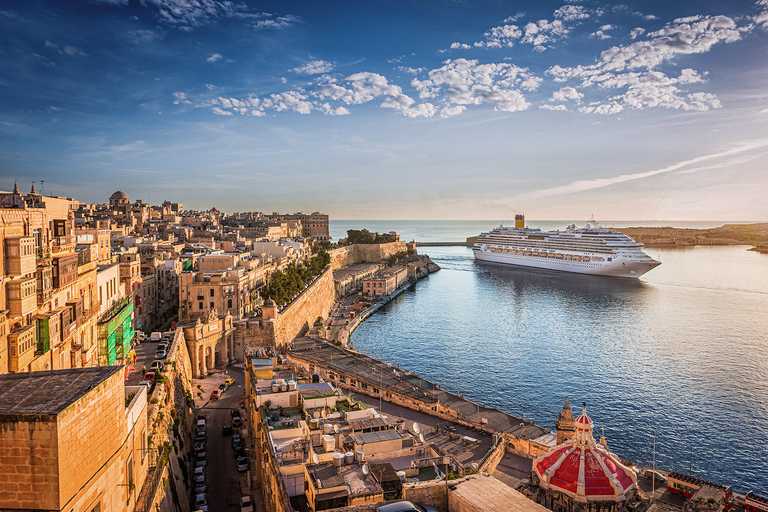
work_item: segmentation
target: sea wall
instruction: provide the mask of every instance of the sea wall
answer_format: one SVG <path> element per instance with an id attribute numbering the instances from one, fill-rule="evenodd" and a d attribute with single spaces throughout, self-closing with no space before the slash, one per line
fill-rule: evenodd
<path id="1" fill-rule="evenodd" d="M 335 299 L 334 285 L 332 272 L 330 266 L 285 309 L 276 314 L 275 318 L 265 319 L 254 319 L 235 322 L 234 344 L 236 354 L 248 353 L 252 348 L 263 347 L 279 347 L 288 344 L 296 337 L 307 333 L 318 317 L 327 318 Z"/>

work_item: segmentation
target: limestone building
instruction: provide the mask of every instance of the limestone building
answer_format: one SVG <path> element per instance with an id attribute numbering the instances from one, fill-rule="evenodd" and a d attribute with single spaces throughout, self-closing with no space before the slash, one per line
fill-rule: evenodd
<path id="1" fill-rule="evenodd" d="M 147 396 L 145 387 L 125 388 L 121 368 L 116 366 L 18 374 L 0 376 L 0 475 L 0 509 L 24 511 L 128 512 L 134 510 L 137 498 L 146 478 L 150 459 L 147 444 Z"/>

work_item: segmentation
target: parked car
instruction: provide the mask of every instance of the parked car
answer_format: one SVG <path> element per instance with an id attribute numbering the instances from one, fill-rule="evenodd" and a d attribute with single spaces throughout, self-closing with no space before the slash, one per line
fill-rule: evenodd
<path id="1" fill-rule="evenodd" d="M 243 442 L 239 434 L 234 434 L 232 438 L 232 444 L 233 448 L 237 451 L 242 449 L 243 447 Z"/>
<path id="2" fill-rule="evenodd" d="M 197 422 L 197 428 L 198 432 L 204 431 L 206 428 L 206 421 L 203 417 L 203 419 L 198 419 Z"/>
<path id="3" fill-rule="evenodd" d="M 154 342 L 158 342 L 160 341 L 162 337 L 162 333 L 160 332 L 152 332 L 150 336 L 150 341 Z"/>
<path id="4" fill-rule="evenodd" d="M 206 472 L 206 468 L 204 467 L 196 467 L 194 470 L 194 477 L 196 478 L 200 476 L 205 477 Z"/>
<path id="5" fill-rule="evenodd" d="M 196 508 L 202 506 L 207 505 L 207 501 L 208 497 L 206 493 L 200 493 L 195 495 L 194 501 L 194 505 Z"/>
<path id="6" fill-rule="evenodd" d="M 142 381 L 142 383 L 153 383 L 154 381 L 155 373 L 151 371 L 150 372 L 146 372 Z"/>
<path id="7" fill-rule="evenodd" d="M 211 393 L 209 398 L 212 400 L 220 398 L 223 392 L 221 389 L 216 389 Z"/>
<path id="8" fill-rule="evenodd" d="M 248 471 L 249 467 L 248 459 L 245 457 L 238 457 L 236 460 L 237 467 L 237 471 L 240 472 L 244 472 Z"/>
<path id="9" fill-rule="evenodd" d="M 232 426 L 236 428 L 242 426 L 242 422 L 240 416 L 236 416 L 232 418 Z"/>
<path id="10" fill-rule="evenodd" d="M 233 432 L 232 426 L 229 425 L 225 425 L 223 428 L 223 436 L 231 436 Z"/>
<path id="11" fill-rule="evenodd" d="M 205 440 L 200 440 L 202 441 L 196 441 L 194 445 L 194 451 L 197 452 L 201 452 L 205 450 L 205 446 L 206 444 Z"/>
<path id="12" fill-rule="evenodd" d="M 164 363 L 161 361 L 157 360 L 153 362 L 152 362 L 150 366 L 150 370 L 156 371 L 161 370 L 164 368 Z"/>
<path id="13" fill-rule="evenodd" d="M 233 385 L 235 382 L 233 378 L 227 378 L 225 381 L 225 383 L 228 387 Z"/>
<path id="14" fill-rule="evenodd" d="M 203 451 L 196 454 L 196 461 L 195 466 L 198 467 L 207 467 L 207 453 Z"/>
<path id="15" fill-rule="evenodd" d="M 409 501 L 402 501 L 395 503 L 377 507 L 377 512 L 438 512 L 436 508 L 415 504 Z"/>
<path id="16" fill-rule="evenodd" d="M 240 499 L 240 512 L 254 512 L 253 504 L 250 497 L 249 496 L 245 496 Z"/>
<path id="17" fill-rule="evenodd" d="M 240 402 L 240 408 L 245 409 L 246 404 L 246 400 L 244 397 Z"/>
<path id="18" fill-rule="evenodd" d="M 168 343 L 164 341 L 161 341 L 158 345 L 156 350 L 162 350 L 160 349 L 167 351 L 168 349 Z"/>
<path id="19" fill-rule="evenodd" d="M 199 476 L 195 477 L 195 492 L 198 493 L 206 493 L 207 489 L 206 481 L 204 476 Z"/>
<path id="20" fill-rule="evenodd" d="M 220 389 L 222 393 L 228 388 L 227 384 L 225 383 L 223 383 L 219 385 L 218 389 Z"/>
<path id="21" fill-rule="evenodd" d="M 158 350 L 155 355 L 155 358 L 158 359 L 165 359 L 167 356 L 167 352 L 164 350 Z"/>

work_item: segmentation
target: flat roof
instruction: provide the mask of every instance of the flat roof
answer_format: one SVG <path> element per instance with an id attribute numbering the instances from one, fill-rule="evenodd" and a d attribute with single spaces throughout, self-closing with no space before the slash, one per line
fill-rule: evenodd
<path id="1" fill-rule="evenodd" d="M 522 494 L 491 476 L 475 475 L 455 484 L 456 489 L 451 492 L 452 496 L 472 505 L 479 512 L 549 512 L 547 508 L 533 501 Z"/>
<path id="2" fill-rule="evenodd" d="M 123 371 L 123 366 L 107 366 L 48 371 L 0 375 L 0 419 L 7 415 L 57 415 L 92 389 L 108 379 L 114 374 Z"/>

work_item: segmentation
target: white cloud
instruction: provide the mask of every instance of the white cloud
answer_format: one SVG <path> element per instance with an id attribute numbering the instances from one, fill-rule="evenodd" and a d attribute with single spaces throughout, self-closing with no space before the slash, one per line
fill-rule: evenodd
<path id="1" fill-rule="evenodd" d="M 418 75 L 418 74 L 423 72 L 427 69 L 425 68 L 414 68 L 406 66 L 399 66 L 397 69 L 406 73 L 414 75 Z"/>
<path id="2" fill-rule="evenodd" d="M 648 34 L 649 39 L 624 46 L 615 46 L 603 52 L 597 62 L 593 65 L 569 67 L 553 66 L 546 71 L 557 83 L 579 78 L 582 88 L 596 86 L 601 89 L 623 89 L 620 94 L 583 106 L 579 110 L 586 113 L 614 114 L 626 109 L 637 109 L 656 107 L 703 111 L 722 107 L 721 103 L 714 94 L 688 91 L 679 86 L 704 82 L 702 75 L 691 69 L 683 69 L 678 77 L 671 77 L 654 69 L 660 65 L 683 55 L 705 53 L 718 43 L 727 43 L 739 40 L 750 27 L 738 27 L 733 19 L 725 16 L 693 16 L 675 20 L 659 30 Z M 643 29 L 636 29 L 631 33 L 635 37 L 641 35 Z"/>
<path id="3" fill-rule="evenodd" d="M 585 7 L 578 5 L 565 5 L 554 11 L 554 17 L 560 19 L 568 21 L 587 19 L 591 16 Z"/>
<path id="4" fill-rule="evenodd" d="M 328 103 L 323 104 L 318 107 L 321 111 L 327 115 L 337 116 L 344 115 L 350 115 L 350 111 L 345 107 L 341 106 L 334 108 Z"/>
<path id="5" fill-rule="evenodd" d="M 764 29 L 768 29 L 768 0 L 759 0 L 756 4 L 761 11 L 753 17 L 752 16 L 752 21 L 759 26 Z"/>
<path id="6" fill-rule="evenodd" d="M 723 42 L 728 43 L 740 40 L 744 29 L 738 27 L 733 19 L 725 16 L 694 16 L 678 19 L 659 30 L 649 34 L 651 39 L 626 46 L 616 46 L 602 53 L 599 65 L 605 70 L 618 71 L 643 67 L 653 68 L 681 54 L 689 54 L 706 53 L 715 45 Z"/>
<path id="7" fill-rule="evenodd" d="M 217 106 L 212 107 L 212 112 L 217 115 L 226 116 L 230 116 L 234 115 L 232 112 L 226 111 Z"/>
<path id="8" fill-rule="evenodd" d="M 222 55 L 218 53 L 213 53 L 205 60 L 210 63 L 214 63 L 219 61 L 223 59 Z"/>
<path id="9" fill-rule="evenodd" d="M 271 18 L 257 21 L 253 28 L 258 30 L 273 29 L 282 29 L 302 22 L 300 17 L 293 15 L 287 15 L 274 18 Z"/>
<path id="10" fill-rule="evenodd" d="M 768 114 L 768 108 L 762 110 L 758 113 L 764 114 Z"/>
<path id="11" fill-rule="evenodd" d="M 546 50 L 549 45 L 554 42 L 565 37 L 569 32 L 561 20 L 554 20 L 551 22 L 543 19 L 536 22 L 529 23 L 524 27 L 525 35 L 520 41 L 522 43 L 534 45 L 534 50 L 540 52 Z"/>
<path id="12" fill-rule="evenodd" d="M 469 45 L 464 43 L 455 42 L 451 44 L 450 48 L 453 49 L 470 49 L 473 47 Z"/>
<path id="13" fill-rule="evenodd" d="M 646 31 L 645 29 L 641 27 L 637 27 L 637 28 L 632 29 L 630 33 L 630 38 L 635 39 L 640 36 L 644 34 Z"/>
<path id="14" fill-rule="evenodd" d="M 137 44 L 144 44 L 154 42 L 163 38 L 162 34 L 159 33 L 152 30 L 135 30 L 127 33 L 127 37 L 132 43 Z"/>
<path id="15" fill-rule="evenodd" d="M 462 113 L 467 109 L 464 105 L 457 105 L 450 107 L 445 107 L 441 110 L 440 115 L 443 118 L 453 117 Z"/>
<path id="16" fill-rule="evenodd" d="M 554 111 L 566 111 L 568 110 L 566 106 L 562 104 L 555 105 L 547 104 L 541 104 L 543 105 L 539 105 L 539 109 L 549 110 Z"/>
<path id="17" fill-rule="evenodd" d="M 566 102 L 571 100 L 580 103 L 583 98 L 584 98 L 584 94 L 576 90 L 575 88 L 566 86 L 557 91 L 554 92 L 550 101 L 557 101 Z"/>
<path id="18" fill-rule="evenodd" d="M 309 75 L 326 73 L 332 71 L 334 68 L 334 64 L 330 62 L 322 60 L 315 60 L 307 63 L 302 66 L 292 69 L 292 71 L 297 73 L 304 74 L 311 74 Z"/>
<path id="19" fill-rule="evenodd" d="M 191 104 L 186 93 L 182 92 L 174 92 L 173 95 L 175 99 L 173 103 L 177 105 L 182 104 Z"/>
<path id="20" fill-rule="evenodd" d="M 71 57 L 86 57 L 88 54 L 76 47 L 71 45 L 66 45 L 60 46 L 46 39 L 44 46 L 50 49 L 56 50 L 59 54 Z"/>
<path id="21" fill-rule="evenodd" d="M 592 37 L 597 37 L 601 39 L 607 39 L 612 38 L 612 36 L 606 33 L 606 31 L 615 29 L 614 28 L 611 24 L 607 24 L 602 26 L 597 31 L 591 34 Z"/>
<path id="22" fill-rule="evenodd" d="M 448 105 L 492 104 L 495 110 L 514 112 L 527 109 L 530 105 L 519 90 L 525 82 L 531 91 L 540 85 L 541 80 L 529 73 L 527 69 L 518 67 L 508 63 L 488 64 L 479 64 L 477 60 L 458 59 L 445 61 L 443 67 L 429 71 L 427 80 L 414 79 L 411 84 L 419 91 L 421 98 L 440 98 Z"/>
<path id="23" fill-rule="evenodd" d="M 279 112 L 284 111 L 294 111 L 300 114 L 309 114 L 313 109 L 312 102 L 308 101 L 306 95 L 298 91 L 287 91 L 279 94 L 271 94 L 269 98 L 265 98 L 262 103 L 264 109 L 271 109 Z"/>
<path id="24" fill-rule="evenodd" d="M 491 28 L 491 29 L 484 34 L 484 38 L 482 41 L 476 42 L 474 46 L 479 47 L 498 48 L 514 46 L 514 42 L 522 36 L 522 31 L 518 26 L 509 24 Z M 462 47 L 469 47 L 469 45 L 463 45 Z"/>
<path id="25" fill-rule="evenodd" d="M 679 162 L 659 169 L 643 172 L 616 176 L 614 177 L 575 181 L 566 185 L 538 191 L 525 195 L 526 198 L 535 199 L 579 192 L 601 188 L 629 181 L 637 180 L 675 171 L 702 162 L 739 154 L 768 146 L 768 140 L 762 140 L 742 143 L 734 148 L 717 153 L 702 156 Z"/>
<path id="26" fill-rule="evenodd" d="M 205 85 L 208 90 L 212 90 L 212 89 L 216 88 L 216 86 L 212 84 L 208 84 L 209 83 L 205 84 Z"/>
<path id="27" fill-rule="evenodd" d="M 516 21 L 525 16 L 525 12 L 520 12 L 503 20 L 503 23 L 508 24 Z"/>

